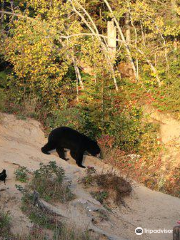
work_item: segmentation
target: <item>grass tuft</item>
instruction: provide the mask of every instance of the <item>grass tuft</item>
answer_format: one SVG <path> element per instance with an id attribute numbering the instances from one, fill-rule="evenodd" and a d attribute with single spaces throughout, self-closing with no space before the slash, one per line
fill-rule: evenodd
<path id="1" fill-rule="evenodd" d="M 92 196 L 101 203 L 103 204 L 109 199 L 111 199 L 115 204 L 119 204 L 123 202 L 123 200 L 122 202 L 123 197 L 130 195 L 132 188 L 130 183 L 122 177 L 120 177 L 112 173 L 106 172 L 108 173 L 97 174 L 95 170 L 91 167 L 87 169 L 87 175 L 80 181 L 87 187 L 91 187 L 96 186 L 96 191 L 91 192 Z"/>
<path id="2" fill-rule="evenodd" d="M 11 227 L 10 222 L 10 217 L 9 212 L 5 212 L 1 210 L 0 213 L 0 240 L 2 237 L 2 239 L 6 237 L 6 236 L 10 234 L 10 225 Z"/>

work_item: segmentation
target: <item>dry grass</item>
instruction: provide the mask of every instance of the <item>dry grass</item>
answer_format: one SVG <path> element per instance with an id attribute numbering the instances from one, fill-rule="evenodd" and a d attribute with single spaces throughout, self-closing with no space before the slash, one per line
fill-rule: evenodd
<path id="1" fill-rule="evenodd" d="M 107 191 L 109 196 L 111 195 L 111 196 L 116 204 L 118 204 L 122 202 L 122 198 L 131 194 L 132 188 L 130 183 L 122 177 L 116 176 L 115 174 L 111 173 L 104 173 L 102 174 L 98 174 L 94 176 L 94 179 L 99 187 L 100 187 L 104 190 Z"/>
<path id="2" fill-rule="evenodd" d="M 96 198 L 99 202 L 103 203 L 107 202 L 107 200 L 111 199 L 115 204 L 119 204 L 123 202 L 124 201 L 122 201 L 124 197 L 130 195 L 132 188 L 130 182 L 129 182 L 122 177 L 120 177 L 111 172 L 97 174 L 94 168 L 90 167 L 91 168 L 87 168 L 87 174 L 81 181 L 85 186 L 89 188 L 91 187 L 92 193 L 91 191 L 92 196 Z"/>
<path id="3" fill-rule="evenodd" d="M 0 210 L 0 239 L 3 238 L 7 237 L 5 236 L 9 234 L 10 234 L 10 217 L 8 212 L 4 212 L 3 210 Z"/>

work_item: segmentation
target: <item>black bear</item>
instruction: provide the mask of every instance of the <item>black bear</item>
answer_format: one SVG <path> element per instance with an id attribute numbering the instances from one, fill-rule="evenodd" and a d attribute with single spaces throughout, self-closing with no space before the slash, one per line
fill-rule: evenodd
<path id="1" fill-rule="evenodd" d="M 58 153 L 59 157 L 67 161 L 68 160 L 65 156 L 65 149 L 69 149 L 70 151 L 71 156 L 75 159 L 78 166 L 84 168 L 86 168 L 82 165 L 83 157 L 83 156 L 85 152 L 86 151 L 92 155 L 95 156 L 100 156 L 101 151 L 96 141 L 91 140 L 91 139 L 83 134 L 79 133 L 79 132 L 68 127 L 60 127 L 51 131 L 51 132 L 48 138 L 48 143 L 44 145 L 41 149 L 42 152 L 46 154 L 50 154 L 49 151 L 56 149 L 57 153 Z"/>

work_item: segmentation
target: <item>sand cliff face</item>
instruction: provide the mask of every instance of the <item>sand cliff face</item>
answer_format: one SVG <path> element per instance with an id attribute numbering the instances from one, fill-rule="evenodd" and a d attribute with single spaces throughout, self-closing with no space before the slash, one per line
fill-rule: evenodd
<path id="1" fill-rule="evenodd" d="M 134 240 L 139 239 L 168 240 L 172 239 L 172 234 L 145 234 L 138 236 L 134 233 L 135 227 L 140 227 L 148 229 L 163 229 L 172 230 L 178 220 L 180 220 L 180 199 L 157 192 L 148 189 L 135 183 L 133 185 L 133 191 L 131 196 L 125 199 L 127 207 L 122 206 L 112 209 L 112 212 L 107 211 L 99 202 L 92 198 L 89 192 L 78 183 L 78 179 L 85 175 L 85 170 L 77 167 L 72 159 L 67 162 L 60 159 L 54 154 L 48 155 L 41 153 L 40 149 L 46 141 L 45 137 L 40 125 L 37 121 L 31 119 L 21 120 L 17 120 L 15 116 L 2 113 L 0 123 L 0 163 L 1 169 L 6 169 L 8 176 L 6 185 L 0 181 L 0 207 L 6 211 L 10 212 L 12 219 L 12 232 L 20 234 L 27 233 L 32 226 L 32 224 L 26 216 L 22 212 L 20 208 L 21 204 L 21 194 L 16 189 L 15 184 L 22 184 L 15 180 L 14 171 L 20 166 L 26 166 L 31 172 L 39 167 L 39 163 L 43 162 L 45 164 L 51 161 L 56 161 L 58 166 L 64 167 L 68 181 L 72 181 L 71 189 L 76 194 L 76 198 L 68 203 L 64 204 L 57 203 L 49 207 L 60 213 L 64 217 L 66 222 L 70 222 L 84 229 L 88 228 L 100 234 L 103 239 L 125 239 Z M 85 160 L 85 165 L 94 166 L 99 172 L 103 169 L 108 169 L 108 165 L 105 165 L 95 158 L 87 156 Z M 102 210 L 108 215 L 108 220 L 99 221 L 98 213 Z"/>

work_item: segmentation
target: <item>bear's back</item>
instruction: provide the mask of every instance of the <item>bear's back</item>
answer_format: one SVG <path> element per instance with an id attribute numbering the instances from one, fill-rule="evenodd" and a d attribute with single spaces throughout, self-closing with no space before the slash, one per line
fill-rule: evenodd
<path id="1" fill-rule="evenodd" d="M 58 143 L 57 142 L 66 148 L 79 145 L 82 145 L 87 144 L 85 143 L 89 141 L 89 138 L 83 134 L 82 134 L 75 130 L 68 127 L 59 127 L 53 130 L 52 131 L 49 136 L 49 141 Z"/>

